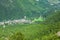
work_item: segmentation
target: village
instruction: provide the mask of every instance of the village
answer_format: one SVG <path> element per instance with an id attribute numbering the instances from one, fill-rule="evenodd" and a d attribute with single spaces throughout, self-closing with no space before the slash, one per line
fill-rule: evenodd
<path id="1" fill-rule="evenodd" d="M 45 21 L 45 19 L 41 16 L 37 18 L 35 18 L 32 20 L 28 20 L 26 16 L 23 16 L 25 17 L 21 19 L 17 19 L 5 21 L 0 22 L 0 27 L 1 25 L 4 29 L 6 26 L 6 25 L 10 25 L 21 24 L 31 24 L 39 22 L 39 23 L 43 21 Z"/>

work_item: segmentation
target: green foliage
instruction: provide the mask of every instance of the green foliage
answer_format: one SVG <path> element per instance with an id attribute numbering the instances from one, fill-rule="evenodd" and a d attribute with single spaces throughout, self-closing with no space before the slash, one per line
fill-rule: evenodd
<path id="1" fill-rule="evenodd" d="M 53 24 L 57 22 L 60 22 L 60 11 L 56 11 L 58 12 L 53 12 L 52 15 L 48 16 L 46 20 L 46 23 L 50 23 Z"/>
<path id="2" fill-rule="evenodd" d="M 23 16 L 28 16 L 26 17 L 32 19 L 33 18 L 41 16 L 40 15 L 40 11 L 43 11 L 44 8 L 39 6 L 40 5 L 34 5 L 37 4 L 36 1 L 32 0 L 4 0 L 0 1 L 0 21 L 8 20 L 19 19 L 25 17 Z"/>
<path id="3" fill-rule="evenodd" d="M 55 34 L 50 33 L 49 35 L 46 35 L 42 37 L 42 40 L 60 40 L 60 38 Z"/>
<path id="4" fill-rule="evenodd" d="M 18 32 L 14 33 L 14 34 L 10 36 L 9 40 L 24 40 L 24 36 L 21 32 Z"/>

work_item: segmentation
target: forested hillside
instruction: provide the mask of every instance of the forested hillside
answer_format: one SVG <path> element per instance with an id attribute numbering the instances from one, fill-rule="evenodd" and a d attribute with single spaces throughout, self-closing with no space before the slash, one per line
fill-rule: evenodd
<path id="1" fill-rule="evenodd" d="M 60 22 L 60 11 L 56 11 L 58 12 L 52 12 L 52 15 L 48 16 L 46 20 L 47 23 L 55 24 L 56 22 Z"/>
<path id="2" fill-rule="evenodd" d="M 0 20 L 4 20 L 15 19 L 24 18 L 22 17 L 27 16 L 31 18 L 33 15 L 33 17 L 40 16 L 40 10 L 44 9 L 42 7 L 38 7 L 38 6 L 34 4 L 36 3 L 32 0 L 25 0 L 27 1 L 21 0 L 1 0 L 0 3 Z M 34 3 L 31 3 L 32 2 Z"/>
<path id="3" fill-rule="evenodd" d="M 53 12 L 55 14 L 51 15 L 47 18 L 46 22 L 45 22 L 46 28 L 48 27 L 48 29 L 44 31 L 47 31 L 48 30 L 48 32 L 50 34 L 43 36 L 43 38 L 42 38 L 43 40 L 60 40 L 60 36 L 59 35 L 60 34 L 59 30 L 60 31 L 60 11 L 57 11 L 57 12 Z M 59 32 L 59 33 L 58 33 Z"/>
<path id="4" fill-rule="evenodd" d="M 37 18 L 41 15 L 45 17 L 50 14 L 52 14 L 50 13 L 56 10 L 59 10 L 59 6 L 57 5 L 50 5 L 48 1 L 49 0 L 43 1 L 45 0 L 37 0 L 39 1 L 35 0 L 0 0 L 0 21 L 8 20 L 19 19 L 25 17 L 23 16 L 27 16 L 28 19 L 32 19 Z"/>

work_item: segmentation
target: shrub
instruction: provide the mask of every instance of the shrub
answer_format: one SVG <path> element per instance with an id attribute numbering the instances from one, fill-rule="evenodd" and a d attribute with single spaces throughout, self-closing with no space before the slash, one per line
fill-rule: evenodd
<path id="1" fill-rule="evenodd" d="M 24 40 L 24 37 L 22 33 L 21 32 L 17 32 L 15 33 L 9 37 L 9 40 Z"/>
<path id="2" fill-rule="evenodd" d="M 49 34 L 48 36 L 44 36 L 43 35 L 42 40 L 60 40 L 60 37 L 58 37 L 54 34 Z"/>

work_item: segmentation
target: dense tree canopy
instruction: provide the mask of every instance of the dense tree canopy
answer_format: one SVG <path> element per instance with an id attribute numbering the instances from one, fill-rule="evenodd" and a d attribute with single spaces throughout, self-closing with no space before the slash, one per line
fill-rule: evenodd
<path id="1" fill-rule="evenodd" d="M 41 15 L 43 15 L 45 17 L 50 14 L 51 14 L 52 10 L 53 12 L 54 10 L 59 8 L 58 6 L 58 8 L 50 5 L 47 1 L 48 0 L 43 1 L 45 0 L 38 1 L 34 0 L 0 0 L 0 21 L 7 20 L 11 19 L 11 20 L 15 19 L 19 19 L 25 17 L 23 16 L 27 16 L 27 18 L 31 19 L 39 17 Z"/>

